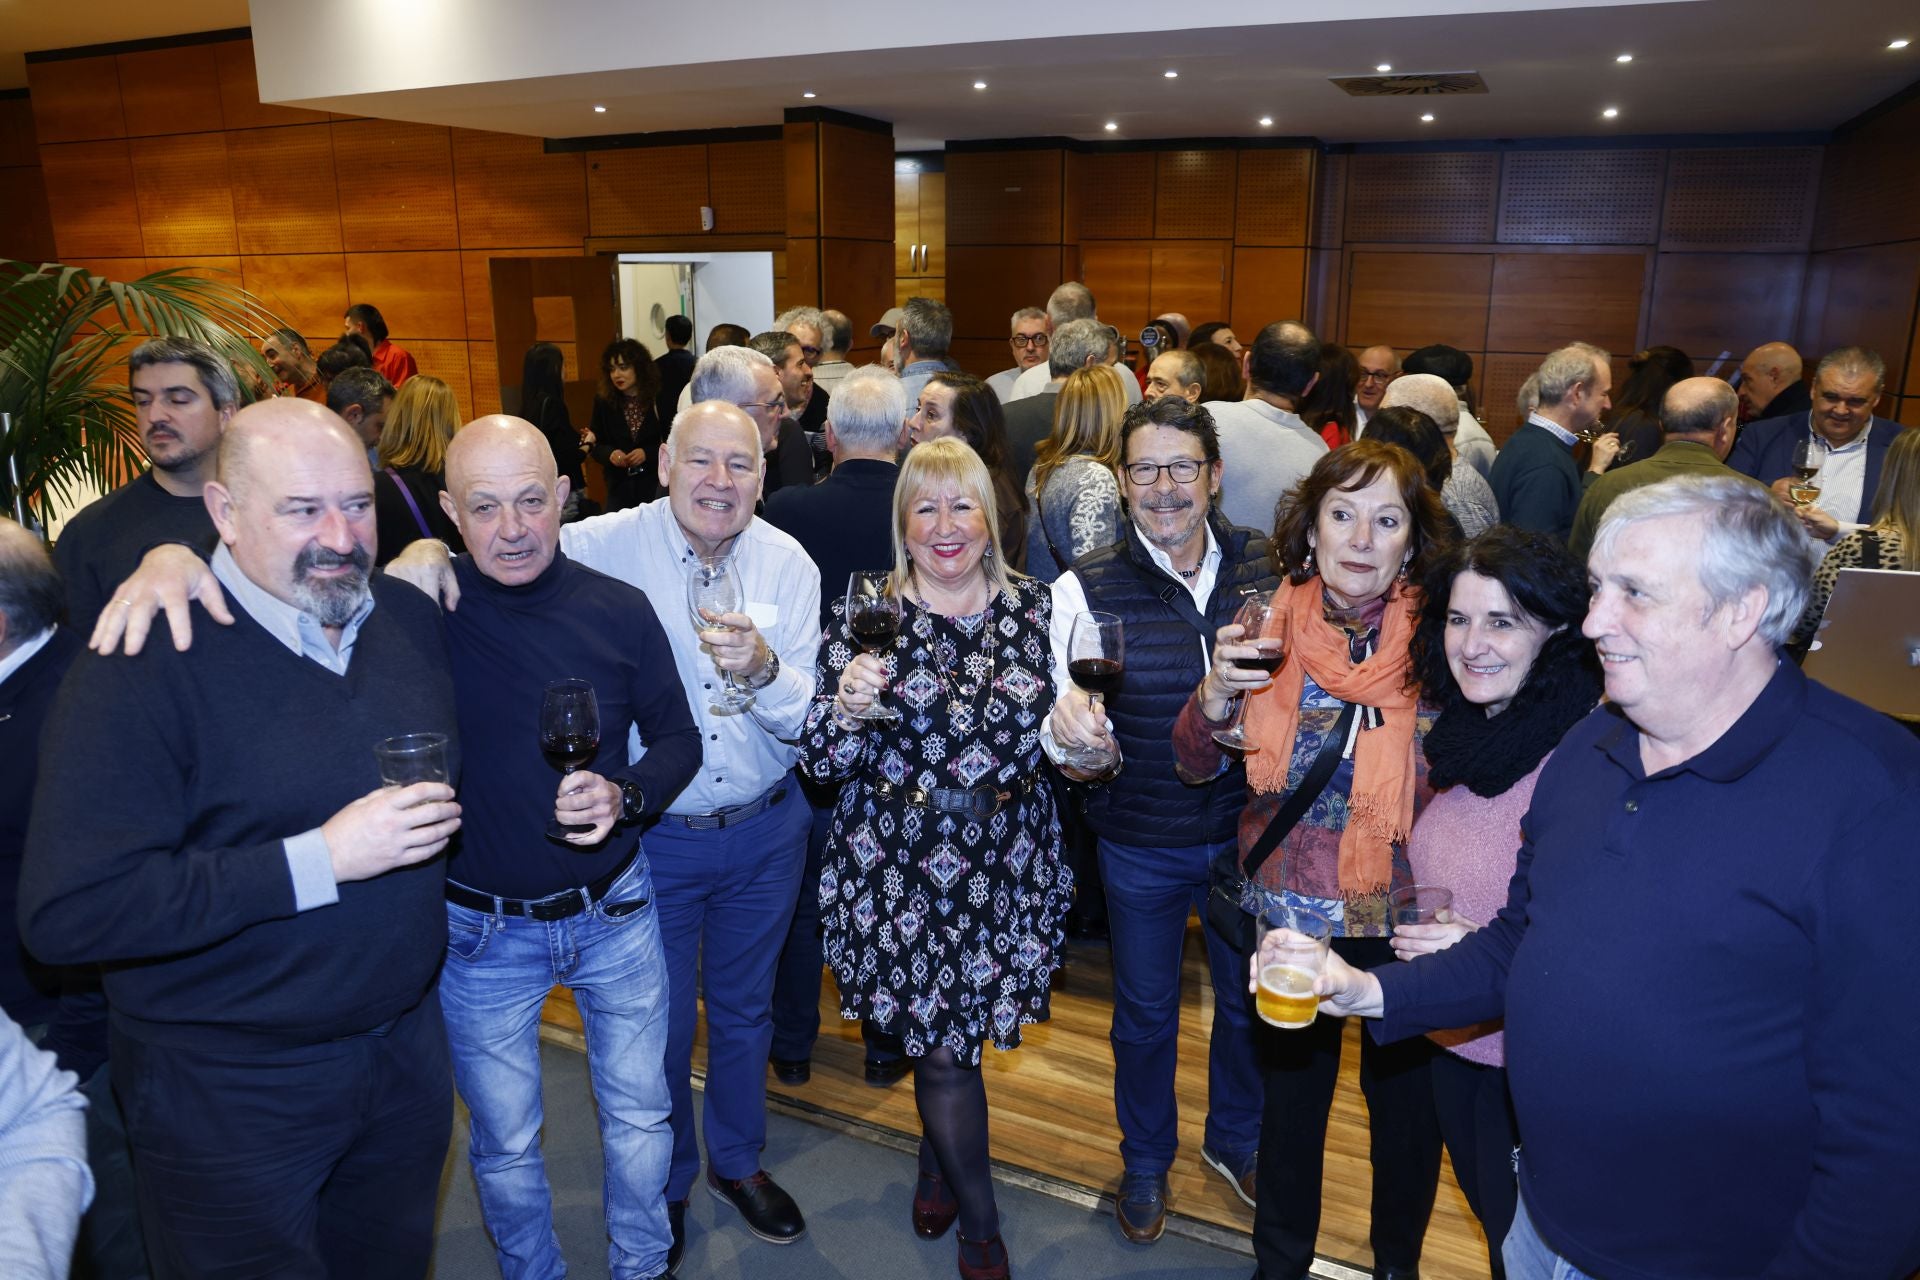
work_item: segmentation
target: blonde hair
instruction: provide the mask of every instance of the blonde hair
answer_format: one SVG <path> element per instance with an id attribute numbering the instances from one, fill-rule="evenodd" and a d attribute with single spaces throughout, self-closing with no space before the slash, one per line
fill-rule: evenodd
<path id="1" fill-rule="evenodd" d="M 444 473 L 447 446 L 459 425 L 459 407 L 449 386 L 438 378 L 416 374 L 399 388 L 389 406 L 376 449 L 382 467 L 416 467 L 434 474 Z"/>
<path id="2" fill-rule="evenodd" d="M 1901 568 L 1909 572 L 1920 572 L 1920 429 L 1908 429 L 1899 432 L 1886 452 L 1882 472 L 1872 506 L 1872 527 L 1896 530 L 1902 535 L 1903 549 Z"/>
<path id="3" fill-rule="evenodd" d="M 1128 405 L 1119 369 L 1103 364 L 1077 369 L 1067 377 L 1055 401 L 1052 433 L 1036 447 L 1033 475 L 1035 493 L 1043 493 L 1050 474 L 1071 456 L 1088 455 L 1111 471 L 1120 457 L 1120 426 Z"/>
<path id="4" fill-rule="evenodd" d="M 992 478 L 984 462 L 962 439 L 947 437 L 915 444 L 901 464 L 893 499 L 893 534 L 894 560 L 891 590 L 897 595 L 905 596 L 912 568 L 906 545 L 906 530 L 910 506 L 927 492 L 953 489 L 975 501 L 987 525 L 989 545 L 980 565 L 994 593 L 1011 596 L 1016 581 L 1022 577 L 1008 565 L 1001 548 L 1000 531 Z"/>

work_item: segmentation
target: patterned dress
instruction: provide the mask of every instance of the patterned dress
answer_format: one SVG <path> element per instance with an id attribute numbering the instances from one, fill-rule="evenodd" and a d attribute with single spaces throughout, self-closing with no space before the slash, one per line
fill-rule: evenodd
<path id="1" fill-rule="evenodd" d="M 1072 876 L 1059 859 L 1060 832 L 1039 730 L 1054 697 L 1049 640 L 1050 592 L 1037 581 L 1023 578 L 976 616 L 946 619 L 905 601 L 902 631 L 889 655 L 889 702 L 904 720 L 842 728 L 832 708 L 843 670 L 859 650 L 846 628 L 843 601 L 833 604 L 833 622 L 822 645 L 816 697 L 801 741 L 801 769 L 819 782 L 842 782 L 818 885 L 826 959 L 838 982 L 843 1018 L 867 1017 L 903 1040 L 908 1056 L 919 1057 L 945 1045 L 962 1064 L 976 1065 L 988 1038 L 1003 1050 L 1019 1045 L 1021 1025 L 1047 1019 L 1051 979 L 1063 946 L 1061 924 L 1072 899 Z M 986 821 L 908 804 L 905 789 L 988 787 L 1015 793 Z M 891 785 L 891 795 L 874 790 L 880 779 Z"/>

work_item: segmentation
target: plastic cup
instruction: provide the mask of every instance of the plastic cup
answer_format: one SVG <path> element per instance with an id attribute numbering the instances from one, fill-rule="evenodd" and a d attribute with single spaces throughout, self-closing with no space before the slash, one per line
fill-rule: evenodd
<path id="1" fill-rule="evenodd" d="M 1452 914 L 1452 891 L 1445 887 L 1425 885 L 1410 885 L 1394 891 L 1388 897 L 1389 923 L 1394 926 L 1417 925 L 1450 921 Z"/>
<path id="2" fill-rule="evenodd" d="M 402 787 L 421 782 L 449 782 L 446 754 L 448 736 L 442 733 L 415 733 L 385 739 L 375 744 L 374 752 L 383 786 Z"/>
<path id="3" fill-rule="evenodd" d="M 1323 972 L 1330 946 L 1331 924 L 1324 916 L 1303 908 L 1273 904 L 1260 912 L 1258 919 L 1256 1010 L 1261 1020 L 1281 1029 L 1299 1029 L 1311 1025 L 1317 1014 L 1318 997 L 1312 991 L 1314 980 Z"/>

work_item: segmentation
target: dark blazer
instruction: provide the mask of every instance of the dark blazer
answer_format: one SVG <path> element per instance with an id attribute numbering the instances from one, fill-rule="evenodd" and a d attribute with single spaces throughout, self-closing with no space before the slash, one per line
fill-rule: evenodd
<path id="1" fill-rule="evenodd" d="M 47 643 L 0 684 L 0 758 L 7 762 L 0 770 L 0 1007 L 23 1026 L 51 1023 L 60 986 L 58 971 L 32 960 L 21 943 L 17 915 L 17 891 L 37 770 L 41 733 L 62 678 L 83 648 L 80 637 L 61 625 Z"/>
<path id="2" fill-rule="evenodd" d="M 893 462 L 870 459 L 851 459 L 836 465 L 829 476 L 816 485 L 784 488 L 766 500 L 763 519 L 798 540 L 821 573 L 821 622 L 823 630 L 829 625 L 832 603 L 843 595 L 850 575 L 857 570 L 890 568 L 893 562 L 892 503 L 899 467 Z"/>
<path id="3" fill-rule="evenodd" d="M 656 407 L 650 408 L 643 418 L 638 432 L 629 428 L 624 406 L 611 398 L 595 396 L 590 427 L 597 440 L 590 453 L 603 467 L 607 481 L 607 511 L 618 511 L 652 501 L 658 496 L 658 454 L 665 435 Z M 614 468 L 609 461 L 612 451 L 629 452 L 637 448 L 645 451 L 646 459 L 638 467 Z"/>
<path id="4" fill-rule="evenodd" d="M 1027 479 L 1032 469 L 1037 445 L 1051 434 L 1058 388 L 1051 388 L 1044 392 L 1015 401 L 1005 406 L 1004 413 L 1007 437 L 1009 470 L 1017 486 L 1024 492 Z"/>
<path id="5" fill-rule="evenodd" d="M 1810 388 L 1808 382 L 1796 380 L 1780 391 L 1753 420 L 1757 422 L 1795 413 L 1808 413 L 1812 407 Z"/>
<path id="6" fill-rule="evenodd" d="M 1791 474 L 1794 443 L 1812 429 L 1809 411 L 1749 423 L 1741 432 L 1727 460 L 1729 466 L 1767 485 Z M 1867 428 L 1867 455 L 1859 512 L 1855 513 L 1830 512 L 1840 520 L 1863 523 L 1868 522 L 1887 449 L 1903 429 L 1902 424 L 1875 416 Z"/>
<path id="7" fill-rule="evenodd" d="M 656 402 L 656 410 L 661 423 L 670 425 L 675 414 L 680 393 L 690 381 L 697 360 L 690 350 L 680 348 L 668 350 L 654 360 L 660 375 L 660 387 Z"/>
<path id="8" fill-rule="evenodd" d="M 1504 524 L 1549 534 L 1566 542 L 1586 487 L 1597 477 L 1591 472 L 1583 473 L 1573 456 L 1572 449 L 1545 428 L 1531 422 L 1521 425 L 1497 454 L 1490 479 Z"/>

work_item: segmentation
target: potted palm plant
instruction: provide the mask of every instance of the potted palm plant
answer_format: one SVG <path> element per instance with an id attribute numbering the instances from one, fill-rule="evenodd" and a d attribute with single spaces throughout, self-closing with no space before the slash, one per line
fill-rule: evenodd
<path id="1" fill-rule="evenodd" d="M 229 357 L 239 374 L 244 397 L 253 398 L 272 388 L 274 378 L 254 342 L 281 322 L 240 286 L 171 267 L 126 282 L 110 280 L 79 267 L 0 260 L 0 413 L 10 414 L 11 426 L 0 440 L 0 507 L 44 528 L 52 511 L 69 509 L 77 493 L 105 491 L 135 474 L 146 463 L 120 358 L 132 344 L 152 336 L 180 336 L 204 342 Z"/>

